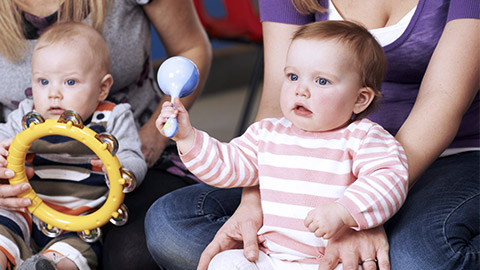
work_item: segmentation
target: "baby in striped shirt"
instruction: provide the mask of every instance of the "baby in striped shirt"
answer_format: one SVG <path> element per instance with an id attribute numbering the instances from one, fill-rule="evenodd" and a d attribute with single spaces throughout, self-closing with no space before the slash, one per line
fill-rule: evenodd
<path id="1" fill-rule="evenodd" d="M 261 252 L 258 261 L 250 262 L 243 256 L 243 250 L 231 250 L 220 253 L 211 261 L 209 269 L 244 269 L 248 266 L 254 269 L 317 269 L 318 259 L 322 257 L 328 240 L 349 228 L 363 230 L 381 225 L 396 213 L 406 198 L 408 187 L 408 176 L 406 156 L 402 146 L 381 126 L 364 118 L 372 110 L 381 94 L 380 89 L 386 67 L 386 59 L 382 48 L 365 28 L 351 22 L 339 21 L 326 21 L 312 23 L 301 27 L 294 35 L 287 54 L 280 100 L 283 117 L 264 119 L 251 125 L 244 134 L 228 143 L 222 143 L 212 138 L 207 134 L 192 127 L 186 110 L 178 98 L 173 103 L 165 102 L 156 125 L 161 132 L 168 117 L 178 117 L 178 132 L 174 138 L 182 159 L 190 171 L 207 184 L 225 188 L 254 186 L 259 184 L 263 215 L 263 225 L 257 234 Z"/>

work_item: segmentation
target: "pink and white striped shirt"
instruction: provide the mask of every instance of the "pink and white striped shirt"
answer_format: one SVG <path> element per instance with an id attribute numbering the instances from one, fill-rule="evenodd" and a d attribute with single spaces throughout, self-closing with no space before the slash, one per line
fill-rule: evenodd
<path id="1" fill-rule="evenodd" d="M 398 211 L 406 198 L 408 187 L 408 177 L 406 156 L 402 147 L 392 136 L 379 125 L 365 119 L 356 121 L 341 129 L 325 132 L 307 132 L 296 127 L 285 118 L 271 118 L 252 124 L 242 136 L 234 139 L 229 143 L 222 143 L 212 138 L 202 131 L 195 130 L 195 143 L 191 150 L 180 156 L 189 170 L 207 184 L 220 187 L 242 187 L 260 185 L 263 216 L 263 226 L 258 232 L 262 250 L 271 256 L 284 260 L 318 263 L 317 259 L 323 256 L 327 240 L 317 237 L 305 227 L 304 222 L 308 212 L 323 203 L 336 201 L 345 207 L 357 222 L 359 230 L 375 227 L 382 224 Z"/>

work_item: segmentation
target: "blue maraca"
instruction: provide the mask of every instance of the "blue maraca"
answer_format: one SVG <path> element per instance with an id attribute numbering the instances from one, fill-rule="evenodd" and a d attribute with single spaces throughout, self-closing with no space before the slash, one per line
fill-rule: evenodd
<path id="1" fill-rule="evenodd" d="M 194 91 L 198 84 L 199 77 L 198 70 L 195 64 L 187 58 L 179 56 L 175 56 L 169 58 L 163 62 L 159 68 L 157 75 L 157 80 L 160 87 L 163 92 L 171 97 L 171 102 L 173 103 L 175 97 L 184 97 L 189 95 Z M 163 128 L 165 135 L 170 138 L 175 136 L 178 130 L 178 127 L 176 118 L 169 118 Z"/>

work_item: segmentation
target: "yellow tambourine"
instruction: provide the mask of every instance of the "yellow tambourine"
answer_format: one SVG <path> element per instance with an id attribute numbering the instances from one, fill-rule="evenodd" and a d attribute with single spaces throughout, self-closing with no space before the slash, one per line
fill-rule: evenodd
<path id="1" fill-rule="evenodd" d="M 18 197 L 31 199 L 32 203 L 27 210 L 45 223 L 46 227 L 44 233 L 50 236 L 56 236 L 61 232 L 57 229 L 77 232 L 86 242 L 93 242 L 99 238 L 100 232 L 99 228 L 110 220 L 116 225 L 123 225 L 126 221 L 127 210 L 122 204 L 124 197 L 124 192 L 129 192 L 134 186 L 136 181 L 131 173 L 124 169 L 115 154 L 119 144 L 112 135 L 99 134 L 84 125 L 79 115 L 72 111 L 65 111 L 59 119 L 50 119 L 44 120 L 42 116 L 34 112 L 25 115 L 22 121 L 24 130 L 17 134 L 10 146 L 7 159 L 8 163 L 7 167 L 15 172 L 15 176 L 8 181 L 13 185 L 28 181 L 25 171 L 25 161 L 26 155 L 33 142 L 39 138 L 51 135 L 59 135 L 66 136 L 81 142 L 93 151 L 102 161 L 107 171 L 110 191 L 106 201 L 101 208 L 94 212 L 83 216 L 68 215 L 55 210 L 45 204 L 33 189 L 19 195 Z"/>

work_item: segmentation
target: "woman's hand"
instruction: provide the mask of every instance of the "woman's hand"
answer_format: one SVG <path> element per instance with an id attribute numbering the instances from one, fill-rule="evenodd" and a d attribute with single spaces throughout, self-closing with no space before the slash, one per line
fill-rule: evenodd
<path id="1" fill-rule="evenodd" d="M 27 183 L 22 183 L 15 185 L 11 185 L 7 183 L 9 182 L 4 181 L 0 181 L 0 208 L 13 211 L 19 211 L 26 212 L 27 210 L 26 208 L 31 205 L 31 200 L 28 198 L 17 198 L 17 196 L 29 190 L 31 186 Z M 9 178 L 8 174 L 9 175 L 13 175 L 13 171 L 6 169 L 1 168 L 0 171 L 0 178 L 5 179 L 3 178 Z"/>
<path id="2" fill-rule="evenodd" d="M 197 270 L 206 270 L 212 258 L 217 254 L 223 251 L 233 249 L 239 249 L 243 248 L 245 257 L 251 261 L 255 261 L 258 257 L 259 247 L 258 249 L 257 233 L 263 223 L 262 214 L 259 197 L 259 191 L 258 187 L 254 187 L 250 188 L 244 188 L 242 196 L 242 201 L 236 211 L 220 229 L 217 233 L 212 241 L 203 252 L 198 265 Z"/>
<path id="3" fill-rule="evenodd" d="M 7 162 L 8 150 L 13 139 L 11 139 L 7 139 L 0 142 L 0 208 L 17 211 L 21 211 L 25 212 L 27 207 L 31 205 L 31 200 L 28 198 L 17 198 L 17 196 L 29 190 L 31 186 L 27 183 L 22 183 L 15 185 L 10 185 L 7 180 L 14 176 L 14 172 L 11 170 L 6 168 Z M 30 178 L 33 174 L 33 169 L 30 168 L 26 170 L 27 177 Z"/>
<path id="4" fill-rule="evenodd" d="M 356 231 L 349 228 L 345 228 L 345 232 L 341 233 L 329 240 L 325 251 L 325 255 L 320 259 L 319 270 L 329 270 L 333 269 L 341 262 L 343 265 L 343 269 L 358 269 L 358 265 L 361 263 L 364 270 L 373 270 L 377 269 L 376 261 L 369 261 L 362 264 L 362 262 L 367 259 L 374 259 L 378 260 L 378 269 L 382 270 L 386 270 L 390 269 L 389 256 L 389 246 L 386 234 L 382 226 L 371 229 L 362 231 Z"/>

